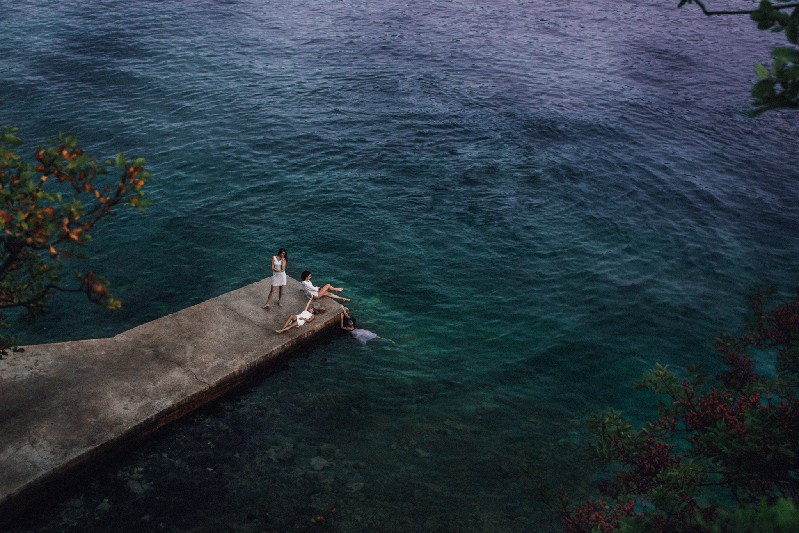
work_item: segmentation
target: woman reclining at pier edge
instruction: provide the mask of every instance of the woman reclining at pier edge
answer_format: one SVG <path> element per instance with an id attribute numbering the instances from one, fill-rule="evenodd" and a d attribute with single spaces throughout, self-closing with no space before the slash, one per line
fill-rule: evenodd
<path id="1" fill-rule="evenodd" d="M 315 286 L 311 283 L 310 279 L 312 275 L 311 272 L 306 270 L 301 274 L 302 286 L 303 291 L 308 298 L 312 300 L 321 298 L 326 296 L 344 301 L 349 301 L 349 299 L 332 294 L 330 291 L 342 291 L 344 288 L 336 288 L 328 284 L 325 285 L 321 288 Z"/>
<path id="2" fill-rule="evenodd" d="M 348 331 L 360 342 L 365 345 L 367 341 L 378 337 L 377 334 L 365 329 L 356 328 L 356 318 L 349 315 L 349 309 L 343 306 L 339 306 L 342 311 L 340 316 L 341 322 L 341 329 Z"/>
<path id="3" fill-rule="evenodd" d="M 303 311 L 296 315 L 290 315 L 285 323 L 283 328 L 279 330 L 275 330 L 278 334 L 282 333 L 293 327 L 299 327 L 305 323 L 313 320 L 315 316 L 327 312 L 323 309 L 316 309 L 312 307 L 309 309 L 313 300 L 309 299 Z M 292 323 L 296 321 L 296 326 Z"/>

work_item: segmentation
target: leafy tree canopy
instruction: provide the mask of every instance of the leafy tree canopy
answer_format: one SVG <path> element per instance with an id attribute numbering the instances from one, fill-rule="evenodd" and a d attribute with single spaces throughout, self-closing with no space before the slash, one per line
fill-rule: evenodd
<path id="1" fill-rule="evenodd" d="M 113 161 L 104 162 L 112 171 L 98 164 L 96 159 L 80 150 L 76 136 L 60 135 L 38 146 L 31 161 L 25 161 L 14 149 L 23 142 L 16 134 L 17 129 L 4 126 L 0 130 L 0 329 L 7 331 L 0 335 L 0 357 L 8 354 L 8 350 L 19 350 L 18 336 L 8 332 L 10 328 L 8 310 L 23 309 L 21 320 L 32 326 L 38 318 L 50 310 L 52 296 L 58 292 L 82 292 L 93 302 L 109 309 L 119 308 L 121 304 L 108 290 L 109 281 L 98 273 L 73 270 L 71 276 L 64 274 L 70 259 L 88 259 L 88 254 L 81 250 L 91 239 L 91 231 L 95 225 L 115 215 L 115 208 L 121 204 L 128 204 L 143 212 L 149 203 L 142 190 L 151 175 L 144 170 L 145 159 L 137 158 L 130 161 L 120 152 Z"/>

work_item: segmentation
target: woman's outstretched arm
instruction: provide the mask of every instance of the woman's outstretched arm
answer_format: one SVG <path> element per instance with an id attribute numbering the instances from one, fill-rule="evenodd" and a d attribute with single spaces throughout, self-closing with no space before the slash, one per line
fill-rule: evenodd
<path id="1" fill-rule="evenodd" d="M 351 331 L 355 329 L 353 325 L 353 327 L 345 327 L 344 322 L 344 317 L 346 316 L 349 321 L 350 318 L 347 311 L 347 310 L 344 306 L 340 306 L 343 312 L 340 316 L 340 325 L 341 329 L 348 331 Z"/>

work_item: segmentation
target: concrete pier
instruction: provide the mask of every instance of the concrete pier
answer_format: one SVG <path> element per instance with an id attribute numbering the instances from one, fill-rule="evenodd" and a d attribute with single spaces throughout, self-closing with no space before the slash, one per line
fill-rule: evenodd
<path id="1" fill-rule="evenodd" d="M 269 311 L 261 309 L 270 290 L 271 277 L 109 338 L 31 346 L 0 361 L 0 517 L 12 515 L 27 506 L 28 502 L 78 468 L 86 466 L 229 391 L 258 370 L 339 330 L 339 304 L 328 297 L 315 301 L 315 305 L 328 311 L 313 321 L 279 335 L 273 331 L 280 328 L 290 314 L 298 314 L 307 302 L 296 280 L 289 278 L 283 294 L 283 308 L 278 308 L 276 292 Z"/>

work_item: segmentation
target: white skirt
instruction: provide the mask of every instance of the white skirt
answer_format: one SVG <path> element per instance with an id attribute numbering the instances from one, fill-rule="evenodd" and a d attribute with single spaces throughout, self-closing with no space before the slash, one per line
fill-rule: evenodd
<path id="1" fill-rule="evenodd" d="M 285 286 L 287 283 L 287 278 L 285 272 L 273 272 L 271 286 Z"/>

